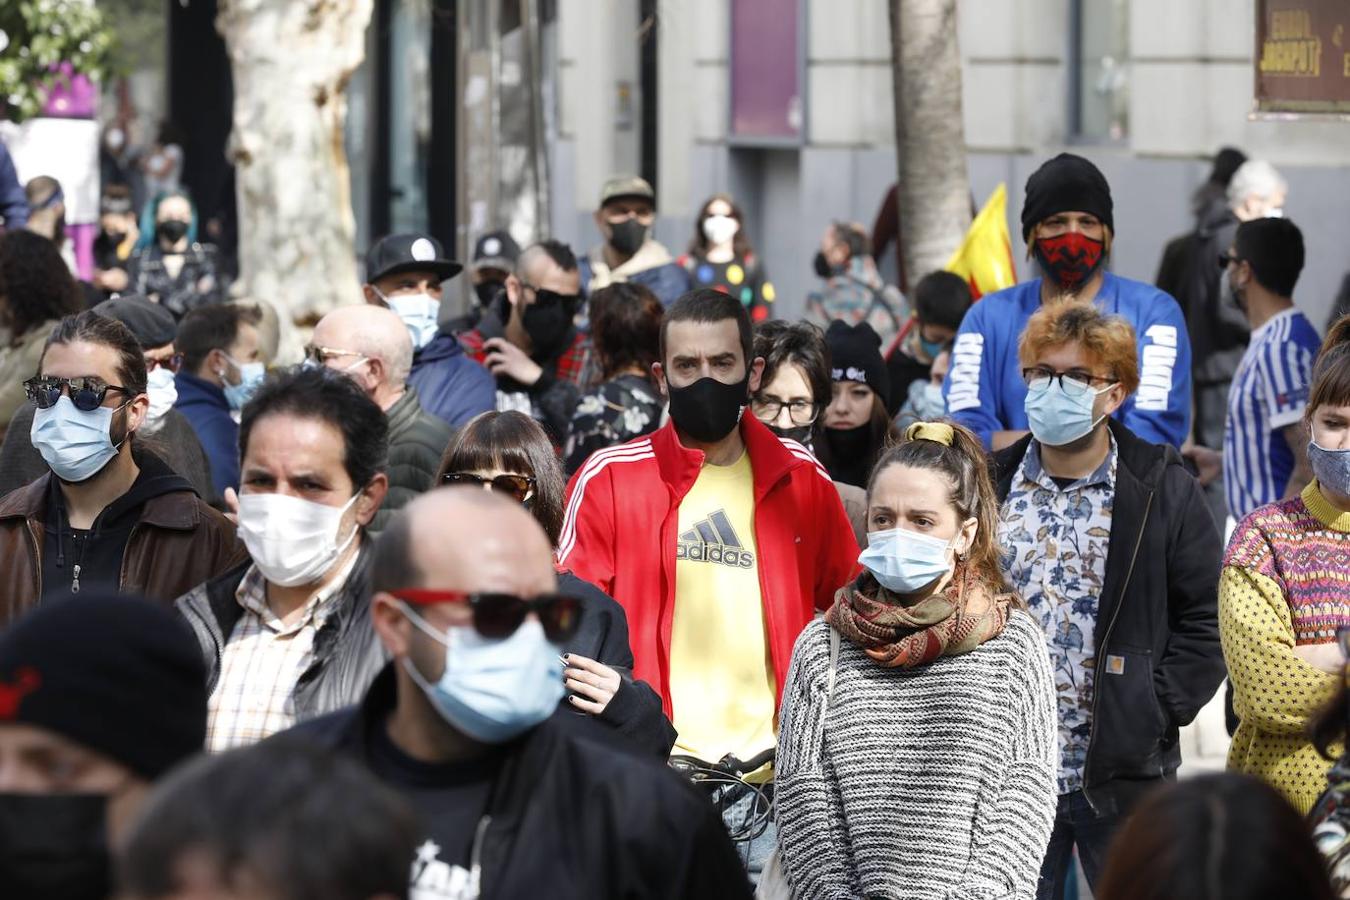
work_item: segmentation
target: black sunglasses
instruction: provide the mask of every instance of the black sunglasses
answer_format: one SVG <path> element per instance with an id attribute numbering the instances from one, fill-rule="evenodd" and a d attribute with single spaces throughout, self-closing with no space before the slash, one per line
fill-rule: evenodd
<path id="1" fill-rule="evenodd" d="M 183 354 L 179 353 L 175 353 L 167 357 L 157 358 L 145 357 L 145 362 L 147 373 L 152 372 L 158 367 L 162 367 L 173 373 L 177 373 L 181 368 L 183 361 Z"/>
<path id="2" fill-rule="evenodd" d="M 521 283 L 535 293 L 535 306 L 547 307 L 560 302 L 573 309 L 579 305 L 581 298 L 579 294 L 562 294 L 551 290 L 539 288 L 529 284 Z"/>
<path id="3" fill-rule="evenodd" d="M 135 392 L 118 385 L 109 385 L 99 378 L 91 376 L 68 378 L 34 376 L 23 383 L 27 398 L 40 409 L 47 409 L 55 406 L 64 390 L 68 392 L 74 406 L 81 411 L 93 411 L 102 405 L 109 390 L 117 391 L 127 396 L 135 396 Z"/>
<path id="4" fill-rule="evenodd" d="M 533 497 L 536 483 L 534 477 L 515 474 L 503 474 L 488 478 L 468 472 L 447 472 L 442 478 L 443 483 L 451 485 L 481 486 L 496 492 L 501 492 L 512 497 L 522 504 Z"/>
<path id="5" fill-rule="evenodd" d="M 526 600 L 514 595 L 501 593 L 471 593 L 425 589 L 405 589 L 391 592 L 394 597 L 419 606 L 440 603 L 469 603 L 473 616 L 473 627 L 484 638 L 498 640 L 512 636 L 531 612 L 536 614 L 549 641 L 559 645 L 565 643 L 575 636 L 581 620 L 581 603 L 577 598 L 558 594 L 545 594 Z"/>
<path id="6" fill-rule="evenodd" d="M 1242 261 L 1239 258 L 1232 254 L 1228 253 L 1220 253 L 1217 258 L 1219 269 L 1226 269 L 1231 264 Z"/>

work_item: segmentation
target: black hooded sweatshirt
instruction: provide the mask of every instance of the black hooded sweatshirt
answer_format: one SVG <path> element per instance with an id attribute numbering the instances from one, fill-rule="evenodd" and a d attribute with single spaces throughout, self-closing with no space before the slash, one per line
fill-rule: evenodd
<path id="1" fill-rule="evenodd" d="M 51 478 L 48 499 L 50 515 L 46 516 L 42 563 L 43 599 L 66 597 L 94 587 L 116 590 L 119 586 L 123 559 L 128 541 L 147 501 L 167 493 L 186 491 L 195 492 L 191 484 L 151 453 L 136 455 L 139 475 L 128 491 L 105 508 L 87 531 L 70 526 L 59 479 Z"/>

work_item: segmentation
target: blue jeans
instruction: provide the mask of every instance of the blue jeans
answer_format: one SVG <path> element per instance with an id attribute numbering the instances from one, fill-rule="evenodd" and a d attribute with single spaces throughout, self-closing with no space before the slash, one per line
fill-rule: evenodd
<path id="1" fill-rule="evenodd" d="M 772 797 L 772 783 L 764 786 L 766 797 L 761 797 L 754 792 L 736 788 L 723 789 L 714 795 L 725 825 L 744 864 L 752 884 L 757 883 L 769 856 L 776 845 L 776 828 L 772 816 L 772 809 L 765 802 Z"/>
<path id="2" fill-rule="evenodd" d="M 1119 816 L 1100 816 L 1092 809 L 1083 793 L 1079 790 L 1060 796 L 1054 826 L 1041 870 L 1036 900 L 1063 900 L 1066 884 L 1073 876 L 1073 851 L 1076 846 L 1089 886 L 1094 889 L 1104 864 L 1109 845 L 1121 821 Z"/>

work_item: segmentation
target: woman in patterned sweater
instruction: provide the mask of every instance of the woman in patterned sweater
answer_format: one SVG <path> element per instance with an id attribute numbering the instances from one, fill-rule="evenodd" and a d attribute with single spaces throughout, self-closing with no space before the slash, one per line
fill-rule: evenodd
<path id="1" fill-rule="evenodd" d="M 1219 609 L 1222 644 L 1234 691 L 1234 707 L 1240 721 L 1229 752 L 1228 768 L 1262 777 L 1280 791 L 1300 812 L 1307 813 L 1325 786 L 1330 763 L 1318 753 L 1308 737 L 1308 727 L 1318 712 L 1334 695 L 1342 677 L 1343 661 L 1335 640 L 1338 627 L 1350 625 L 1350 592 L 1346 578 L 1350 568 L 1350 320 L 1347 316 L 1332 328 L 1317 360 L 1305 418 L 1312 435 L 1307 453 L 1316 479 L 1297 496 L 1256 509 L 1239 524 L 1230 541 L 1220 582 Z"/>
<path id="2" fill-rule="evenodd" d="M 1033 897 L 1056 811 L 1056 705 L 1043 633 L 1016 596 L 1006 592 L 995 545 L 997 504 L 980 443 L 969 431 L 944 423 L 917 423 L 879 461 L 870 480 L 867 510 L 869 545 L 860 558 L 865 572 L 840 590 L 826 618 L 810 624 L 798 640 L 782 701 L 775 784 L 781 870 L 797 898 Z"/>

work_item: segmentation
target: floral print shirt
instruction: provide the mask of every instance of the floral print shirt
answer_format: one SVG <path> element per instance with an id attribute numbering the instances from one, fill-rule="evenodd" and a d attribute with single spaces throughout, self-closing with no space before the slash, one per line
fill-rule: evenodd
<path id="1" fill-rule="evenodd" d="M 1042 470 L 1039 442 L 1032 440 L 1002 508 L 999 529 L 1003 571 L 1045 631 L 1057 693 L 1060 743 L 1059 792 L 1063 794 L 1081 789 L 1090 736 L 1095 662 L 1095 626 L 1104 581 L 1112 521 L 1118 455 L 1114 437 L 1108 457 L 1094 473 L 1064 487 Z"/>
<path id="2" fill-rule="evenodd" d="M 623 374 L 597 386 L 583 395 L 573 414 L 564 452 L 565 467 L 569 476 L 583 465 L 587 458 L 596 451 L 655 431 L 661 423 L 663 403 L 656 390 L 646 378 L 631 374 Z"/>

